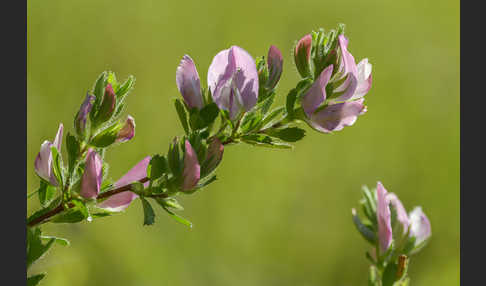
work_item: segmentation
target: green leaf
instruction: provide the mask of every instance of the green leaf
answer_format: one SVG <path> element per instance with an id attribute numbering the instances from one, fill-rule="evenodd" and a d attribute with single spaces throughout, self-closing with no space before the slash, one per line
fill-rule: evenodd
<path id="1" fill-rule="evenodd" d="M 276 95 L 275 93 L 271 93 L 262 103 L 261 110 L 262 115 L 268 114 L 267 113 L 270 109 L 270 108 L 274 102 Z"/>
<path id="2" fill-rule="evenodd" d="M 371 221 L 375 226 L 377 222 L 376 213 L 376 202 L 372 193 L 366 186 L 362 186 L 363 195 L 365 200 L 364 204 L 365 208 L 365 213 L 370 221 Z"/>
<path id="3" fill-rule="evenodd" d="M 36 261 L 42 257 L 49 249 L 56 240 L 52 238 L 45 244 L 43 244 L 41 238 L 41 232 L 40 228 L 36 227 L 34 228 L 27 228 L 27 269 Z"/>
<path id="4" fill-rule="evenodd" d="M 150 162 L 147 168 L 147 176 L 151 179 L 149 180 L 154 180 L 160 178 L 167 170 L 167 162 L 164 156 L 159 155 L 157 154 L 151 158 Z"/>
<path id="5" fill-rule="evenodd" d="M 271 113 L 264 117 L 260 125 L 262 128 L 266 128 L 272 125 L 274 120 L 275 119 L 285 111 L 285 107 L 282 106 L 273 110 Z"/>
<path id="6" fill-rule="evenodd" d="M 51 239 L 55 239 L 55 242 L 63 246 L 69 246 L 70 244 L 69 240 L 66 240 L 68 239 L 52 236 L 41 236 L 42 239 L 46 239 L 50 240 Z"/>
<path id="7" fill-rule="evenodd" d="M 144 221 L 143 225 L 151 225 L 154 223 L 155 219 L 155 214 L 153 209 L 149 202 L 144 198 L 142 197 L 139 198 L 141 199 L 144 213 Z"/>
<path id="8" fill-rule="evenodd" d="M 157 201 L 162 208 L 174 219 L 178 222 L 189 227 L 190 228 L 192 228 L 192 223 L 184 218 L 180 216 L 179 216 L 168 209 L 164 204 Z"/>
<path id="9" fill-rule="evenodd" d="M 397 273 L 398 267 L 396 263 L 390 262 L 386 267 L 383 273 L 382 282 L 382 286 L 393 286 L 394 283 L 397 279 L 396 275 Z"/>
<path id="10" fill-rule="evenodd" d="M 262 120 L 262 116 L 256 109 L 245 114 L 241 121 L 240 128 L 239 128 L 243 134 L 248 133 L 256 129 L 256 127 L 260 126 L 262 124 L 260 124 Z"/>
<path id="11" fill-rule="evenodd" d="M 298 93 L 296 88 L 293 88 L 288 94 L 286 100 L 286 111 L 288 115 L 289 118 L 292 119 L 294 115 L 294 108 Z"/>
<path id="12" fill-rule="evenodd" d="M 219 114 L 219 109 L 217 105 L 213 102 L 203 107 L 200 111 L 200 115 L 201 117 L 204 121 L 205 122 L 205 126 L 208 126 L 213 123 Z"/>
<path id="13" fill-rule="evenodd" d="M 296 142 L 302 139 L 305 135 L 305 130 L 302 129 L 297 127 L 288 127 L 290 128 L 272 129 L 268 129 L 265 133 L 273 137 L 275 137 L 287 142 Z"/>
<path id="14" fill-rule="evenodd" d="M 357 215 L 356 210 L 352 208 L 352 217 L 354 224 L 356 227 L 359 233 L 369 242 L 374 245 L 376 242 L 376 236 L 372 230 L 363 224 Z"/>
<path id="15" fill-rule="evenodd" d="M 85 220 L 89 215 L 88 209 L 87 208 L 83 202 L 79 200 L 72 200 L 73 207 L 71 207 L 68 209 L 55 216 L 52 222 L 57 223 L 76 223 Z"/>
<path id="16" fill-rule="evenodd" d="M 290 149 L 293 147 L 290 144 L 283 142 L 276 138 L 271 137 L 267 135 L 261 134 L 251 134 L 249 135 L 245 135 L 241 137 L 242 141 L 249 144 L 256 146 L 263 147 L 275 148 L 284 149 Z"/>
<path id="17" fill-rule="evenodd" d="M 39 200 L 42 206 L 44 207 L 50 204 L 55 197 L 57 188 L 49 184 L 42 180 L 41 181 L 41 186 L 39 187 L 38 194 Z"/>
<path id="18" fill-rule="evenodd" d="M 75 136 L 71 135 L 68 131 L 66 138 L 66 141 L 68 157 L 68 169 L 71 174 L 74 169 L 76 162 L 77 159 L 79 155 L 80 149 L 80 144 Z"/>
<path id="19" fill-rule="evenodd" d="M 52 158 L 52 166 L 53 172 L 60 186 L 64 186 L 63 173 L 63 169 L 62 159 L 60 154 L 55 146 L 51 146 Z"/>
<path id="20" fill-rule="evenodd" d="M 155 199 L 160 205 L 164 207 L 171 208 L 178 210 L 184 210 L 183 206 L 179 204 L 179 203 L 176 199 L 171 197 L 169 198 L 161 198 L 159 197 Z"/>
<path id="21" fill-rule="evenodd" d="M 197 189 L 202 188 L 208 185 L 216 180 L 217 180 L 217 179 L 216 175 L 214 175 L 210 177 L 206 177 L 200 180 L 197 186 Z"/>
<path id="22" fill-rule="evenodd" d="M 186 134 L 189 134 L 189 129 L 187 115 L 184 105 L 179 99 L 175 99 L 174 104 L 182 126 Z"/>
<path id="23" fill-rule="evenodd" d="M 39 282 L 45 277 L 46 273 L 43 273 L 39 274 L 33 275 L 27 278 L 27 286 L 34 286 L 38 285 Z"/>

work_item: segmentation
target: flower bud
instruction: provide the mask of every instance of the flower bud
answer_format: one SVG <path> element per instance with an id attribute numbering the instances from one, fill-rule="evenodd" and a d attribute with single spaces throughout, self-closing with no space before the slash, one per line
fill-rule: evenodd
<path id="1" fill-rule="evenodd" d="M 54 174 L 52 163 L 53 160 L 51 148 L 53 146 L 57 148 L 58 152 L 61 152 L 62 139 L 63 133 L 63 124 L 61 123 L 59 127 L 58 131 L 53 142 L 48 141 L 44 141 L 41 147 L 40 151 L 36 157 L 34 165 L 35 165 L 35 171 L 37 175 L 54 186 L 58 186 L 58 182 Z"/>
<path id="2" fill-rule="evenodd" d="M 100 124 L 109 120 L 112 116 L 115 110 L 116 104 L 116 96 L 113 89 L 111 84 L 108 84 L 105 89 L 103 100 L 97 114 L 96 119 L 96 124 Z"/>
<path id="3" fill-rule="evenodd" d="M 151 156 L 147 156 L 133 167 L 112 186 L 115 188 L 119 188 L 141 180 L 147 177 L 147 168 L 151 160 Z M 130 191 L 125 191 L 111 196 L 107 199 L 99 204 L 97 205 L 101 208 L 106 209 L 113 212 L 117 212 L 125 210 L 129 206 L 132 201 L 138 197 L 138 195 Z M 143 184 L 146 188 L 149 184 L 149 180 Z"/>
<path id="4" fill-rule="evenodd" d="M 125 142 L 129 140 L 134 136 L 135 132 L 135 122 L 133 118 L 129 114 L 125 123 L 117 122 L 108 127 L 99 133 L 91 140 L 90 144 L 97 147 L 104 148 L 116 142 Z"/>
<path id="5" fill-rule="evenodd" d="M 128 115 L 124 125 L 123 126 L 118 133 L 116 138 L 116 142 L 125 142 L 129 140 L 134 137 L 135 133 L 135 121 L 133 117 L 129 115 Z"/>
<path id="6" fill-rule="evenodd" d="M 79 110 L 75 118 L 74 125 L 76 132 L 77 133 L 79 137 L 83 138 L 86 136 L 87 130 L 88 116 L 93 106 L 94 100 L 95 102 L 95 96 L 93 95 L 87 94 L 85 99 L 81 105 Z"/>
<path id="7" fill-rule="evenodd" d="M 198 160 L 197 155 L 195 151 L 188 140 L 185 140 L 185 148 L 184 161 L 183 172 L 182 177 L 183 175 L 182 191 L 187 191 L 191 190 L 196 186 L 199 181 L 200 177 L 200 166 Z"/>
<path id="8" fill-rule="evenodd" d="M 199 76 L 193 60 L 186 54 L 181 61 L 177 69 L 176 74 L 176 81 L 179 91 L 183 97 L 185 102 L 189 108 L 193 108 L 202 109 L 204 105 L 203 96 L 202 98 Z"/>
<path id="9" fill-rule="evenodd" d="M 87 151 L 85 167 L 83 175 L 81 179 L 81 186 L 80 195 L 85 198 L 90 199 L 96 198 L 99 193 L 102 180 L 102 162 L 101 158 L 96 151 L 91 148 Z"/>
<path id="10" fill-rule="evenodd" d="M 203 177 L 209 174 L 216 169 L 222 159 L 223 155 L 224 147 L 221 142 L 218 138 L 214 138 L 209 144 L 207 152 L 206 158 L 202 166 L 202 177 Z"/>
<path id="11" fill-rule="evenodd" d="M 273 89 L 277 84 L 281 76 L 283 68 L 283 58 L 281 53 L 278 48 L 272 45 L 269 50 L 268 52 L 267 61 L 269 76 L 267 81 L 265 85 L 269 89 Z"/>
<path id="12" fill-rule="evenodd" d="M 228 49 L 220 52 L 214 57 L 208 71 L 208 85 L 214 101 L 220 109 L 228 111 L 231 119 L 235 119 L 242 110 L 248 111 L 257 103 L 259 87 L 259 78 L 255 62 L 251 55 L 243 49 L 237 46 L 233 46 Z"/>
<path id="13" fill-rule="evenodd" d="M 307 34 L 298 41 L 294 49 L 294 60 L 298 71 L 303 78 L 305 78 L 311 75 L 311 68 L 310 64 L 311 60 L 312 36 L 310 34 Z"/>

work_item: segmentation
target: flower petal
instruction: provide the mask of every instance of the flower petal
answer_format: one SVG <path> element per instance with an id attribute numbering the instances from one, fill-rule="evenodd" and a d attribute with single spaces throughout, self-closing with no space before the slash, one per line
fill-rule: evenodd
<path id="1" fill-rule="evenodd" d="M 271 44 L 269 51 L 268 50 L 267 62 L 269 74 L 269 76 L 268 80 L 266 84 L 268 88 L 274 88 L 277 84 L 281 76 L 283 68 L 283 58 L 281 53 L 279 49 Z"/>
<path id="2" fill-rule="evenodd" d="M 403 234 L 405 234 L 409 226 L 409 221 L 407 213 L 403 205 L 396 195 L 396 194 L 392 193 L 388 193 L 386 197 L 387 200 L 389 204 L 392 204 L 395 209 L 397 213 L 397 219 L 399 222 L 403 227 Z"/>
<path id="3" fill-rule="evenodd" d="M 93 104 L 96 98 L 95 96 L 88 93 L 85 99 L 81 105 L 74 122 L 75 128 L 77 132 L 79 135 L 83 135 L 85 131 L 87 122 L 88 116 L 93 106 Z"/>
<path id="4" fill-rule="evenodd" d="M 351 100 L 358 99 L 362 97 L 368 93 L 371 88 L 372 84 L 372 74 L 371 76 L 372 69 L 372 65 L 369 63 L 367 58 L 365 58 L 358 63 L 357 67 L 358 71 L 357 80 L 357 87 L 354 94 L 351 99 Z"/>
<path id="5" fill-rule="evenodd" d="M 409 213 L 410 223 L 410 237 L 416 237 L 415 245 L 417 245 L 429 238 L 431 235 L 431 225 L 429 220 L 425 214 L 420 207 L 416 207 Z"/>
<path id="6" fill-rule="evenodd" d="M 35 167 L 35 171 L 39 177 L 49 182 L 51 182 L 51 178 L 54 177 L 52 171 L 52 161 L 51 148 L 52 144 L 48 141 L 44 141 L 41 146 L 40 151 L 36 157 L 34 165 Z M 57 187 L 57 181 L 56 179 L 55 184 Z"/>
<path id="7" fill-rule="evenodd" d="M 133 200 L 139 196 L 134 193 L 130 191 L 125 191 L 111 196 L 107 199 L 98 205 L 98 207 L 106 209 L 110 211 L 117 212 L 125 210 Z M 151 160 L 151 156 L 147 156 L 139 162 L 114 184 L 113 188 L 118 188 L 140 180 L 146 177 L 147 175 L 146 169 Z M 148 186 L 149 182 L 144 183 L 145 188 Z"/>
<path id="8" fill-rule="evenodd" d="M 114 183 L 113 187 L 116 188 L 122 187 L 147 177 L 147 168 L 150 162 L 151 158 L 151 156 L 146 156 L 133 167 L 123 176 L 116 182 Z"/>
<path id="9" fill-rule="evenodd" d="M 185 191 L 193 189 L 197 184 L 200 178 L 200 167 L 197 156 L 189 141 L 187 139 L 185 142 L 184 169 L 183 172 L 183 181 L 182 190 Z"/>
<path id="10" fill-rule="evenodd" d="M 257 102 L 259 85 L 258 80 L 258 74 L 254 60 L 246 51 L 241 48 L 233 45 L 231 48 L 219 52 L 213 59 L 208 71 L 208 85 L 212 94 L 213 99 L 220 109 L 226 110 L 234 113 L 235 108 L 240 109 L 239 105 L 247 111 L 251 109 Z M 238 91 L 235 95 L 234 86 Z"/>
<path id="11" fill-rule="evenodd" d="M 99 193 L 102 180 L 102 162 L 101 158 L 96 151 L 91 148 L 87 152 L 87 156 L 84 173 L 81 179 L 81 186 L 80 195 L 86 198 L 96 198 Z"/>
<path id="12" fill-rule="evenodd" d="M 354 101 L 350 102 L 339 103 L 326 106 L 325 108 L 316 112 L 312 114 L 308 122 L 312 127 L 321 132 L 328 133 L 334 131 L 338 131 L 342 129 L 346 126 L 350 126 L 353 125 L 359 115 L 366 113 L 366 106 L 363 105 L 363 99 Z"/>
<path id="13" fill-rule="evenodd" d="M 333 69 L 333 65 L 330 65 L 324 69 L 321 73 L 319 77 L 313 84 L 302 98 L 302 106 L 307 116 L 307 117 L 311 117 L 315 110 L 325 101 L 326 97 L 326 87 L 332 74 Z"/>
<path id="14" fill-rule="evenodd" d="M 185 54 L 179 65 L 176 72 L 176 80 L 177 86 L 186 103 L 190 108 L 195 108 L 202 109 L 204 104 L 202 96 L 199 76 L 195 65 L 191 57 Z"/>
<path id="15" fill-rule="evenodd" d="M 376 190 L 377 194 L 377 211 L 378 231 L 378 235 L 380 246 L 380 250 L 382 254 L 387 251 L 391 243 L 392 239 L 391 215 L 388 203 L 386 199 L 387 191 L 384 187 L 381 182 L 378 182 Z"/>
<path id="16" fill-rule="evenodd" d="M 121 130 L 118 132 L 116 140 L 118 142 L 124 142 L 129 140 L 134 137 L 135 133 L 135 121 L 133 117 L 129 115 L 128 115 L 125 123 Z"/>
<path id="17" fill-rule="evenodd" d="M 61 122 L 58 129 L 58 131 L 54 140 L 53 144 L 57 149 L 60 154 L 61 151 L 62 142 L 63 132 L 63 125 Z"/>

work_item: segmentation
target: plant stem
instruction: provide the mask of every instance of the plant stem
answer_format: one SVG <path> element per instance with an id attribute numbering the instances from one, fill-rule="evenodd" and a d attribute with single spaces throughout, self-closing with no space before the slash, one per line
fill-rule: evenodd
<path id="1" fill-rule="evenodd" d="M 62 203 L 52 210 L 33 220 L 27 224 L 30 227 L 43 223 L 50 218 L 67 209 L 63 206 L 66 205 Z M 97 198 L 99 199 L 103 198 L 107 198 L 111 196 L 122 192 L 131 190 L 131 185 L 129 184 L 100 194 Z M 143 183 L 150 180 L 146 177 L 140 180 L 138 181 L 142 183 Z M 152 197 L 161 197 L 168 196 L 165 194 L 161 194 L 159 195 L 155 195 Z M 68 202 L 68 208 L 74 207 L 74 204 Z"/>

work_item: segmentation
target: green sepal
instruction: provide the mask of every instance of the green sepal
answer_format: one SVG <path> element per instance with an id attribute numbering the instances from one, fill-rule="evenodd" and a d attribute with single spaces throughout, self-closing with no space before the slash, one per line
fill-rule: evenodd
<path id="1" fill-rule="evenodd" d="M 116 142 L 119 131 L 123 128 L 124 124 L 119 122 L 116 122 L 111 125 L 102 131 L 97 134 L 90 142 L 90 145 L 92 145 L 99 148 L 105 148 Z"/>
<path id="2" fill-rule="evenodd" d="M 68 157 L 68 172 L 71 173 L 73 172 L 76 162 L 77 159 L 80 154 L 80 144 L 76 137 L 72 135 L 68 132 L 66 137 L 66 141 Z"/>
<path id="3" fill-rule="evenodd" d="M 61 154 L 60 154 L 55 146 L 51 146 L 52 162 L 52 167 L 54 175 L 56 178 L 59 184 L 59 186 L 63 186 L 64 184 L 64 180 L 63 167 Z"/>
<path id="4" fill-rule="evenodd" d="M 94 120 L 100 107 L 104 92 L 105 86 L 105 78 L 108 72 L 104 71 L 99 75 L 99 76 L 95 83 L 94 87 L 93 88 L 93 92 L 92 92 L 95 97 L 95 101 L 94 101 L 92 109 L 89 115 L 91 121 L 95 121 Z"/>

